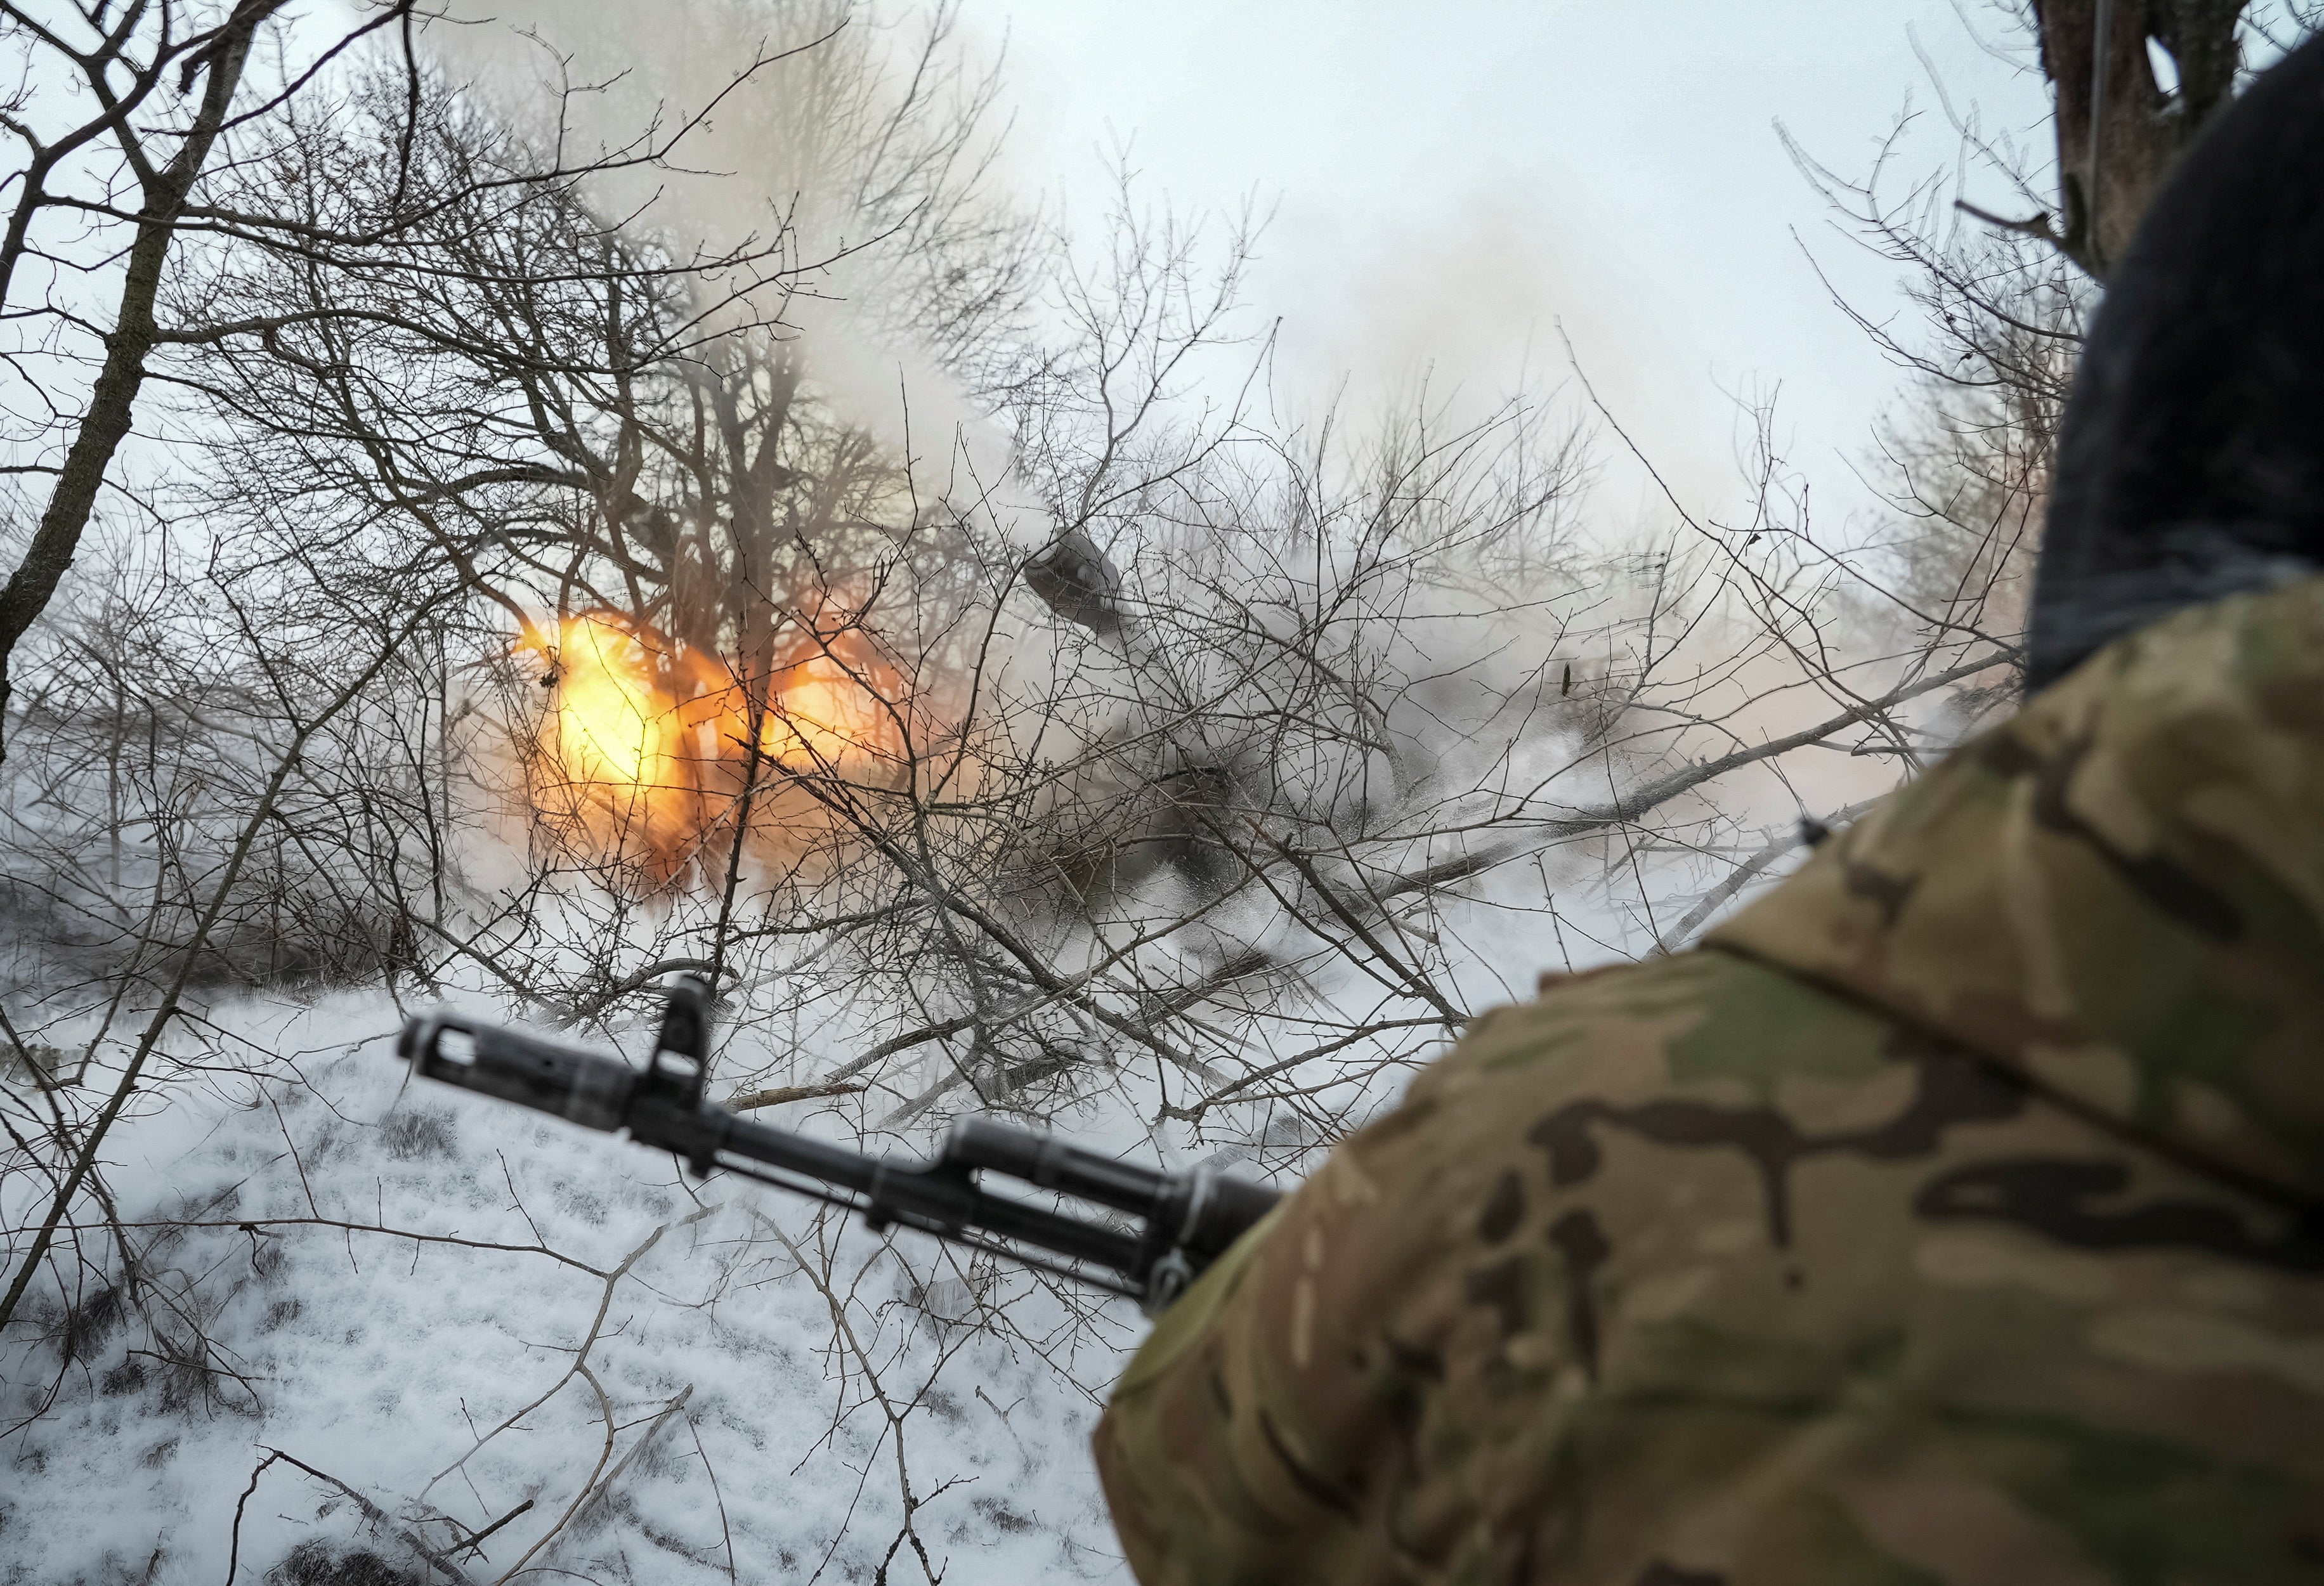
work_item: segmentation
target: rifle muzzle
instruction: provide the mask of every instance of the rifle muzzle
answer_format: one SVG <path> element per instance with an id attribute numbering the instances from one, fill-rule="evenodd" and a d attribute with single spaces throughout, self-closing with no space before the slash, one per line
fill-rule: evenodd
<path id="1" fill-rule="evenodd" d="M 399 1038 L 397 1051 L 410 1065 L 412 1074 L 552 1113 L 587 1128 L 610 1131 L 625 1128 L 640 1075 L 623 1061 L 477 1021 L 454 1012 L 440 1010 L 408 1019 Z"/>

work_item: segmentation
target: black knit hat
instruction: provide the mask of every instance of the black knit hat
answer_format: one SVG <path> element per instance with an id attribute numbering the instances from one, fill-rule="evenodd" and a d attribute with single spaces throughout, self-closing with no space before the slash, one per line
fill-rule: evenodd
<path id="1" fill-rule="evenodd" d="M 2324 570 L 2324 38 L 2314 38 L 2267 71 L 2196 141 L 2158 196 L 2109 278 L 2067 407 L 2032 611 L 2028 684 L 2043 687 L 2116 636 L 2186 606 Z"/>

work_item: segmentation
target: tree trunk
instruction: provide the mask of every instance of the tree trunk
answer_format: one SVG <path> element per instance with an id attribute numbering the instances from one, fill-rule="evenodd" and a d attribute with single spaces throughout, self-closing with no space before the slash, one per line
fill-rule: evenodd
<path id="1" fill-rule="evenodd" d="M 2052 87 L 2062 217 L 2055 233 L 2061 251 L 2100 281 L 2125 248 L 2180 152 L 2229 99 L 2237 61 L 2236 23 L 2248 0 L 2034 0 L 2043 69 Z M 2179 69 L 2180 88 L 2167 97 L 2156 80 L 2146 46 L 2150 38 L 2163 44 Z"/>
<path id="2" fill-rule="evenodd" d="M 20 640 L 44 611 L 75 556 L 114 456 L 131 428 L 134 407 L 157 333 L 153 311 L 165 259 L 181 207 L 223 125 L 257 28 L 284 0 L 244 0 L 207 50 L 208 78 L 203 102 L 174 160 L 146 182 L 113 330 L 106 337 L 106 354 L 50 501 L 22 562 L 0 591 L 0 761 L 5 760 L 6 712 L 13 690 L 9 662 Z"/>

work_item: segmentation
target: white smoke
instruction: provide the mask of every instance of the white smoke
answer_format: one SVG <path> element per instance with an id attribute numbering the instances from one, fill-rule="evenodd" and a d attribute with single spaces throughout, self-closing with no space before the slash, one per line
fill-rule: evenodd
<path id="1" fill-rule="evenodd" d="M 798 338 L 815 392 L 838 415 L 912 464 L 923 489 L 976 489 L 1021 509 L 1028 500 L 1011 492 L 1008 438 L 917 330 L 915 315 L 942 260 L 912 247 L 914 215 L 894 203 L 888 119 L 914 88 L 934 118 L 962 114 L 979 69 L 949 38 L 938 53 L 946 76 L 933 88 L 908 83 L 935 17 L 890 18 L 844 0 L 681 0 L 643 8 L 617 0 L 466 0 L 424 32 L 426 46 L 448 74 L 540 137 L 554 130 L 576 162 L 680 138 L 670 160 L 628 164 L 591 177 L 598 211 L 664 240 L 677 255 L 732 256 L 779 244 L 777 280 L 751 288 L 733 272 L 704 290 L 747 290 L 724 314 L 731 324 L 776 314 Z M 992 152 L 980 134 L 958 151 L 965 170 L 986 161 Z M 1009 201 L 969 183 L 968 204 L 999 207 Z"/>

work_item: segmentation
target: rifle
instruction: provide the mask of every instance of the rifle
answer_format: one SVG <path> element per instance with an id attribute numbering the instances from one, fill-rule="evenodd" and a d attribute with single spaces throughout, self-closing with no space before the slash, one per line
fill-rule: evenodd
<path id="1" fill-rule="evenodd" d="M 1280 1192 L 1199 1167 L 1187 1174 L 1164 1174 L 1069 1145 L 1050 1136 L 973 1118 L 957 1121 L 933 1161 L 880 1159 L 740 1117 L 703 1099 L 710 1021 L 710 987 L 698 976 L 677 975 L 669 985 L 656 1047 L 641 1070 L 622 1060 L 439 1010 L 406 1021 L 396 1049 L 416 1074 L 526 1105 L 677 1155 L 697 1178 L 719 1168 L 859 1213 L 874 1233 L 906 1226 L 1139 1301 L 1148 1315 L 1158 1314 L 1194 1277 L 1278 1202 Z M 1047 1208 L 982 1188 L 981 1175 L 995 1175 L 1126 1215 L 1129 1221 Z"/>

